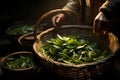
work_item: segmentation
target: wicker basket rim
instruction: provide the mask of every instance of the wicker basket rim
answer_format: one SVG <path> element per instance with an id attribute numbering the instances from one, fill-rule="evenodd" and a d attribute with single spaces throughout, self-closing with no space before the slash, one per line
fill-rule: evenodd
<path id="1" fill-rule="evenodd" d="M 19 54 L 23 53 L 21 54 L 28 54 L 32 55 L 32 52 L 28 51 L 21 51 L 19 52 L 15 52 L 7 55 L 3 57 L 2 58 L 0 61 L 1 64 L 4 68 L 9 69 L 4 65 L 4 61 L 7 57 Z M 11 69 L 9 70 L 19 71 L 28 70 L 33 68 L 34 67 L 36 66 L 34 65 L 32 66 L 27 68 L 21 69 Z"/>
<path id="2" fill-rule="evenodd" d="M 64 65 L 62 66 L 72 67 L 79 68 L 91 66 L 98 64 L 103 63 L 110 59 L 111 58 L 116 55 L 116 53 L 118 50 L 113 54 L 111 54 L 105 58 L 104 59 L 93 62 L 89 63 L 81 64 L 74 65 L 76 64 L 68 64 L 56 61 L 55 61 L 52 59 L 46 56 L 44 56 L 39 52 L 37 52 L 36 48 L 35 48 L 37 44 L 37 41 L 35 41 L 34 45 L 33 43 L 33 48 L 38 56 L 39 56 L 44 59 L 45 59 L 50 62 L 58 65 Z"/>

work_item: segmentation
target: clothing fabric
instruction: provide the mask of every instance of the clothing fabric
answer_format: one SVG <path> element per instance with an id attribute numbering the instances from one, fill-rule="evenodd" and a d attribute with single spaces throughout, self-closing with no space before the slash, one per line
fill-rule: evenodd
<path id="1" fill-rule="evenodd" d="M 72 10 L 78 13 L 79 13 L 80 24 L 91 25 L 92 27 L 94 19 L 96 16 L 100 11 L 104 13 L 109 19 L 112 19 L 111 23 L 111 27 L 110 31 L 112 32 L 117 36 L 118 36 L 119 39 L 120 37 L 120 33 L 119 29 L 120 25 L 120 14 L 119 16 L 120 12 L 120 0 L 67 0 L 67 4 L 62 8 L 65 9 Z"/>
<path id="2" fill-rule="evenodd" d="M 104 12 L 106 14 L 110 16 L 108 17 L 112 17 L 116 15 L 118 16 L 120 12 L 120 8 L 119 10 L 120 6 L 120 0 L 106 0 L 106 2 L 100 7 L 100 11 Z"/>
<path id="3" fill-rule="evenodd" d="M 120 33 L 119 29 L 120 25 L 120 0 L 106 0 L 106 2 L 101 6 L 99 10 L 105 14 L 106 14 L 106 15 L 111 21 L 111 26 L 110 31 L 113 32 L 118 38 L 120 42 Z"/>
<path id="4" fill-rule="evenodd" d="M 93 23 L 93 21 L 95 17 L 98 13 L 99 11 L 99 7 L 106 1 L 104 0 L 67 0 L 67 4 L 62 8 L 65 9 L 72 10 L 80 14 L 79 15 L 80 24 L 92 25 Z"/>

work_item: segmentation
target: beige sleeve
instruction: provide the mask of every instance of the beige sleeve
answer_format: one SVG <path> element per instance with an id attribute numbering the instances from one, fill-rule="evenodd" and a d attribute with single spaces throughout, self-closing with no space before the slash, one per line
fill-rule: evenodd
<path id="1" fill-rule="evenodd" d="M 67 4 L 61 9 L 72 10 L 73 10 L 77 12 L 79 10 L 80 4 L 79 0 L 67 0 Z"/>

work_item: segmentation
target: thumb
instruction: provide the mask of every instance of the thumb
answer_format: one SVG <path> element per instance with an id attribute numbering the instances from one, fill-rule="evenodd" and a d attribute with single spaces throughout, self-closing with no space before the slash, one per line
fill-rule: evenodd
<path id="1" fill-rule="evenodd" d="M 98 34 L 99 30 L 100 24 L 98 20 L 95 20 L 93 24 L 93 32 L 96 36 Z"/>
<path id="2" fill-rule="evenodd" d="M 62 19 L 59 17 L 57 17 L 54 24 L 55 27 L 60 25 L 60 23 Z"/>

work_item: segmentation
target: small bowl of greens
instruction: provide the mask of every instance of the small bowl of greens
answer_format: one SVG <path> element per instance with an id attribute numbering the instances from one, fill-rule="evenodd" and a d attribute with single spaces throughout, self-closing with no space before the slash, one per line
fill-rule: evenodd
<path id="1" fill-rule="evenodd" d="M 20 24 L 16 25 L 13 25 L 9 27 L 5 30 L 5 33 L 10 40 L 13 41 L 17 42 L 18 39 L 21 35 L 26 34 L 33 31 L 34 29 L 34 24 Z"/>
<path id="2" fill-rule="evenodd" d="M 1 66 L 3 73 L 3 74 L 13 76 L 22 76 L 20 77 L 24 76 L 22 77 L 26 76 L 29 76 L 35 74 L 37 69 L 37 65 L 35 64 L 35 60 L 33 56 L 32 52 L 24 51 L 20 51 L 22 52 L 16 52 L 9 54 L 5 56 L 1 59 Z"/>

